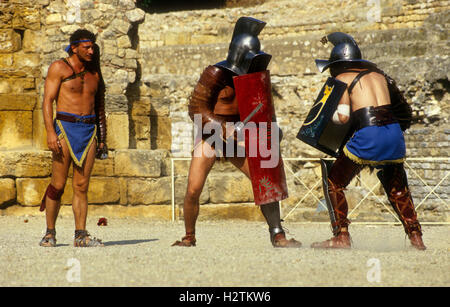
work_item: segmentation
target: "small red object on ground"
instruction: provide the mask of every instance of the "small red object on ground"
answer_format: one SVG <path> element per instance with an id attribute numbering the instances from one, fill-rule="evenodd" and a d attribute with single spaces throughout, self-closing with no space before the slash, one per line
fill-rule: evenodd
<path id="1" fill-rule="evenodd" d="M 98 221 L 97 225 L 100 226 L 107 226 L 107 219 L 105 218 L 100 218 Z"/>

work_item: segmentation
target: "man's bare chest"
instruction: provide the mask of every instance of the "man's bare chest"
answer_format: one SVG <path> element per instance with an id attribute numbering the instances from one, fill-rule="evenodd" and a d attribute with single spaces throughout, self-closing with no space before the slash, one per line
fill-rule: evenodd
<path id="1" fill-rule="evenodd" d="M 82 74 L 78 74 L 75 78 L 62 82 L 60 91 L 64 92 L 66 94 L 74 94 L 86 96 L 92 96 L 96 94 L 98 86 L 98 77 L 91 72 L 83 72 Z"/>

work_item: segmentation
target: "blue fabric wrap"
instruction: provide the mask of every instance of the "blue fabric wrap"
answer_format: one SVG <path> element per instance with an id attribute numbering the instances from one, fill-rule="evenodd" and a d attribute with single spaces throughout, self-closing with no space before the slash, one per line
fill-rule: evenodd
<path id="1" fill-rule="evenodd" d="M 68 52 L 69 52 L 70 48 L 72 44 L 75 44 L 83 42 L 92 42 L 92 40 L 77 40 L 79 41 L 75 41 L 70 44 L 67 46 L 66 45 L 65 51 Z"/>
<path id="2" fill-rule="evenodd" d="M 66 141 L 73 159 L 76 164 L 81 167 L 90 145 L 96 136 L 96 125 L 79 122 L 74 123 L 61 120 L 55 120 L 55 130 L 56 134 L 60 137 L 64 137 Z M 65 112 L 57 112 L 65 115 L 69 115 L 80 119 L 95 118 L 95 115 L 91 115 L 81 116 Z M 61 130 L 60 124 L 63 128 Z"/>
<path id="3" fill-rule="evenodd" d="M 398 123 L 394 123 L 382 126 L 369 126 L 356 131 L 352 137 L 347 143 L 344 150 L 346 149 L 350 153 L 349 158 L 358 159 L 369 164 L 381 164 L 384 162 L 401 163 L 405 157 L 406 149 L 403 133 Z"/>

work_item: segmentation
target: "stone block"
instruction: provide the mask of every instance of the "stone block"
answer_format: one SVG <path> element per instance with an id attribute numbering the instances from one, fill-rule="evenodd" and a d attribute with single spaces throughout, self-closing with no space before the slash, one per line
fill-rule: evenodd
<path id="1" fill-rule="evenodd" d="M 190 43 L 190 39 L 189 35 L 186 34 L 188 33 L 178 32 L 169 32 L 165 34 L 164 43 L 166 46 L 175 45 L 186 45 Z"/>
<path id="2" fill-rule="evenodd" d="M 27 206 L 36 206 L 40 205 L 42 199 L 44 194 L 47 187 L 50 182 L 50 178 L 16 178 L 17 196 L 17 201 L 20 205 Z"/>
<path id="3" fill-rule="evenodd" d="M 22 48 L 24 52 L 29 53 L 35 53 L 40 51 L 42 46 L 42 35 L 40 31 L 34 31 L 28 29 L 24 31 L 24 34 L 22 44 Z"/>
<path id="4" fill-rule="evenodd" d="M 129 48 L 131 47 L 131 43 L 129 37 L 126 35 L 122 35 L 124 36 L 120 36 L 117 40 L 117 47 L 120 48 Z"/>
<path id="5" fill-rule="evenodd" d="M 116 176 L 137 177 L 157 177 L 161 176 L 161 167 L 162 163 L 161 155 L 157 152 L 150 150 L 116 150 L 114 172 Z"/>
<path id="6" fill-rule="evenodd" d="M 0 150 L 8 150 L 28 148 L 32 146 L 33 133 L 32 128 L 32 111 L 0 111 Z"/>
<path id="7" fill-rule="evenodd" d="M 0 53 L 10 53 L 15 52 L 21 49 L 22 43 L 20 34 L 16 32 L 12 29 L 4 29 L 0 30 Z"/>
<path id="8" fill-rule="evenodd" d="M 119 178 L 109 177 L 92 177 L 90 180 L 88 195 L 88 200 L 89 204 L 117 203 L 119 203 L 120 197 L 120 183 Z"/>
<path id="9" fill-rule="evenodd" d="M 212 173 L 207 180 L 209 184 L 210 190 L 210 203 L 225 203 L 248 202 L 252 202 L 254 198 L 253 197 L 252 187 L 250 181 L 245 175 L 237 173 L 230 173 L 226 174 L 214 175 Z"/>
<path id="10" fill-rule="evenodd" d="M 151 105 L 150 98 L 146 97 L 140 97 L 140 99 L 132 102 L 131 113 L 132 116 L 149 116 L 151 113 Z"/>
<path id="11" fill-rule="evenodd" d="M 0 77 L 0 94 L 21 94 L 29 92 L 29 90 L 35 89 L 35 79 L 33 78 L 11 78 L 5 79 Z"/>
<path id="12" fill-rule="evenodd" d="M 128 110 L 128 100 L 126 96 L 122 94 L 109 94 L 109 90 L 107 88 L 107 93 L 105 98 L 107 102 L 107 103 L 105 107 L 105 111 L 108 113 L 113 113 L 111 112 L 120 113 L 127 112 Z M 124 93 L 125 91 L 124 89 L 119 86 L 117 90 L 118 90 L 118 93 Z M 117 84 L 112 83 L 115 87 L 116 85 Z"/>
<path id="13" fill-rule="evenodd" d="M 17 6 L 14 15 L 12 23 L 15 29 L 27 29 L 36 30 L 40 29 L 40 25 L 41 17 L 40 11 L 37 7 Z"/>
<path id="14" fill-rule="evenodd" d="M 6 204 L 15 200 L 16 198 L 16 189 L 15 182 L 13 179 L 7 178 L 0 178 L 0 192 L 1 190 L 0 197 L 0 207 L 1 209 L 2 205 Z"/>
<path id="15" fill-rule="evenodd" d="M 114 175 L 114 160 L 115 152 L 113 151 L 109 151 L 108 154 L 108 158 L 104 160 L 97 159 L 95 160 L 92 172 L 92 176 L 105 176 L 109 177 Z"/>
<path id="16" fill-rule="evenodd" d="M 128 203 L 130 205 L 146 205 L 167 204 L 171 204 L 171 181 L 170 177 L 161 177 L 163 178 L 151 179 L 129 179 L 127 187 Z"/>
<path id="17" fill-rule="evenodd" d="M 0 176 L 29 177 L 43 177 L 51 175 L 51 152 L 45 151 L 28 150 L 26 151 L 0 151 Z"/>
<path id="18" fill-rule="evenodd" d="M 119 7 L 123 9 L 130 10 L 134 10 L 135 8 L 135 2 L 137 1 L 129 0 L 119 0 L 118 8 Z"/>
<path id="19" fill-rule="evenodd" d="M 0 111 L 13 111 L 17 110 L 24 111 L 30 111 L 34 109 L 36 105 L 37 99 L 36 94 L 14 94 L 0 94 Z"/>
<path id="20" fill-rule="evenodd" d="M 43 118 L 42 109 L 35 109 L 31 112 L 33 112 L 33 147 L 36 149 L 48 150 L 47 141 L 47 135 L 45 127 Z"/>
<path id="21" fill-rule="evenodd" d="M 0 52 L 0 67 L 12 67 L 13 63 L 13 54 L 1 54 Z"/>
<path id="22" fill-rule="evenodd" d="M 120 198 L 120 187 L 118 178 L 96 177 L 92 177 L 90 180 L 88 195 L 88 204 L 118 203 Z M 47 187 L 50 182 L 51 178 L 16 178 L 17 192 L 17 202 L 24 206 L 36 206 L 40 205 L 43 196 Z M 68 178 L 66 184 L 63 195 L 60 202 L 64 205 L 72 204 L 73 195 L 72 182 L 72 178 Z"/>
<path id="23" fill-rule="evenodd" d="M 183 206 L 185 194 L 186 194 L 187 185 L 188 181 L 188 177 L 186 176 L 179 176 L 175 177 L 175 204 L 180 205 L 178 206 Z M 200 195 L 199 203 L 202 204 L 208 203 L 210 198 L 209 188 L 209 184 L 210 183 L 206 182 L 202 191 Z"/>
<path id="24" fill-rule="evenodd" d="M 131 24 L 120 18 L 117 18 L 113 20 L 110 26 L 117 33 L 125 35 L 127 34 L 131 26 Z"/>
<path id="25" fill-rule="evenodd" d="M 171 119 L 167 117 L 155 116 L 150 116 L 151 128 L 151 136 L 152 148 L 163 149 L 171 149 L 172 140 L 171 129 Z"/>
<path id="26" fill-rule="evenodd" d="M 119 179 L 120 191 L 120 197 L 119 204 L 122 205 L 127 205 L 128 203 L 127 195 L 128 191 L 128 188 L 127 184 L 128 178 L 124 178 L 120 177 Z"/>
<path id="27" fill-rule="evenodd" d="M 129 144 L 129 119 L 127 114 L 108 114 L 107 117 L 107 142 L 108 148 L 113 149 L 124 149 L 128 148 Z"/>
<path id="28" fill-rule="evenodd" d="M 134 128 L 134 136 L 136 140 L 150 140 L 150 117 L 148 116 L 131 116 Z"/>
<path id="29" fill-rule="evenodd" d="M 50 14 L 46 16 L 45 21 L 47 25 L 49 25 L 60 24 L 63 20 L 62 15 L 58 13 L 53 13 L 55 14 Z"/>

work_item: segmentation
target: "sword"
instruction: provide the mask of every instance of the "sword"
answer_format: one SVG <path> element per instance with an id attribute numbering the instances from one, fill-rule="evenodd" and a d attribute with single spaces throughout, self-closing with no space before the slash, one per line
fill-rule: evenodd
<path id="1" fill-rule="evenodd" d="M 251 119 L 261 108 L 264 105 L 261 103 L 259 103 L 246 118 L 245 118 L 243 122 L 239 122 L 236 127 L 236 130 L 239 131 L 243 129 L 243 128 Z"/>
<path id="2" fill-rule="evenodd" d="M 239 131 L 243 129 L 246 124 L 251 120 L 258 111 L 262 108 L 263 104 L 261 103 L 259 103 L 252 111 L 244 120 L 243 122 L 239 122 L 236 126 L 235 130 L 239 132 Z M 194 148 L 193 151 L 195 151 L 195 149 L 203 142 L 199 142 Z M 226 139 L 225 142 L 227 142 Z"/>

